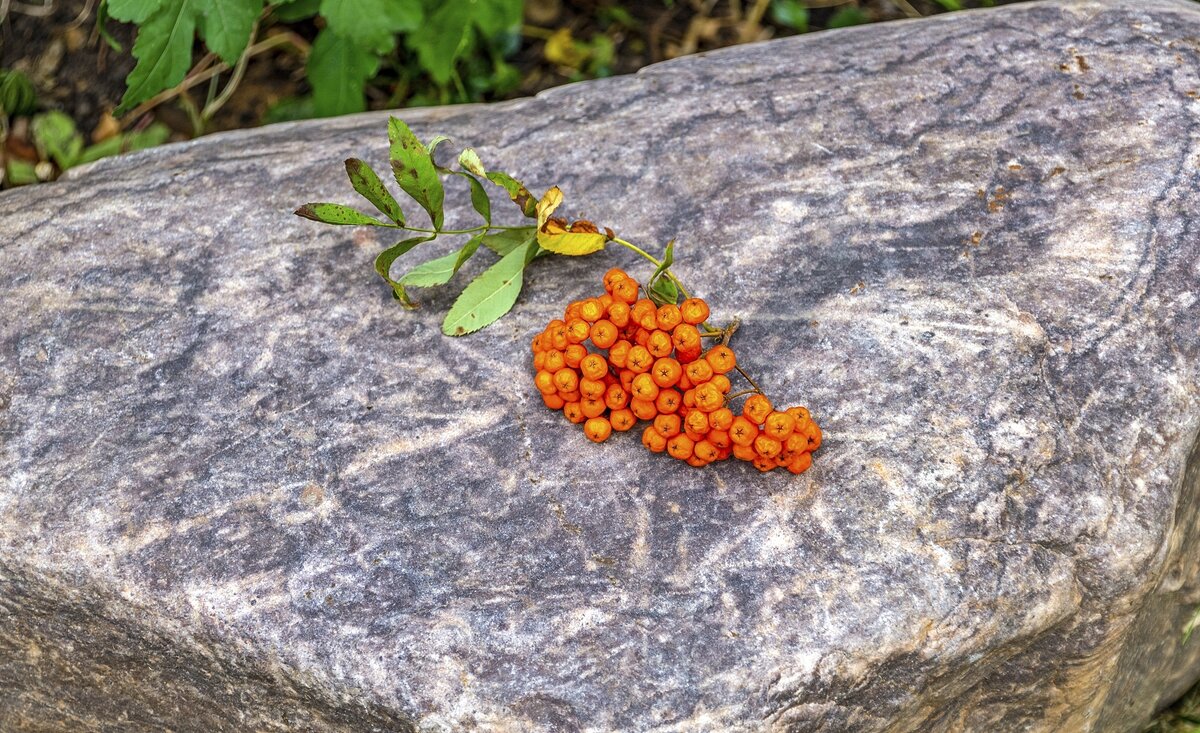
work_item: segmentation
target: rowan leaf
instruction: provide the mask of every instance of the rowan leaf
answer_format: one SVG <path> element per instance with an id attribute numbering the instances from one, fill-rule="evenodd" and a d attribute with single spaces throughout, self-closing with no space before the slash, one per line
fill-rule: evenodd
<path id="1" fill-rule="evenodd" d="M 524 268 L 537 252 L 536 242 L 531 238 L 525 245 L 515 248 L 477 277 L 464 289 L 447 314 L 442 325 L 443 333 L 450 336 L 459 336 L 474 332 L 492 323 L 510 310 L 522 289 Z"/>
<path id="2" fill-rule="evenodd" d="M 537 202 L 527 188 L 521 183 L 507 174 L 496 171 L 486 172 L 486 178 L 493 183 L 505 189 L 511 199 L 522 211 L 525 216 L 536 219 L 537 213 L 536 206 Z"/>
<path id="3" fill-rule="evenodd" d="M 390 159 L 395 178 L 400 187 L 414 199 L 429 215 L 435 229 L 440 231 L 444 222 L 444 189 L 428 150 L 411 131 L 405 123 L 397 118 L 391 116 L 389 123 Z"/>
<path id="4" fill-rule="evenodd" d="M 300 207 L 294 213 L 299 216 L 323 223 L 337 225 L 362 225 L 387 226 L 385 223 L 362 213 L 350 207 L 333 203 L 310 203 Z"/>
<path id="5" fill-rule="evenodd" d="M 407 294 L 404 285 L 390 277 L 390 270 L 394 261 L 418 245 L 434 238 L 433 236 L 423 236 L 404 240 L 380 252 L 375 259 L 374 266 L 377 273 L 392 287 L 393 297 L 401 302 L 405 307 L 410 308 L 416 307 L 416 305 Z"/>
<path id="6" fill-rule="evenodd" d="M 470 194 L 472 205 L 476 212 L 480 214 L 486 224 L 490 225 L 491 221 L 491 206 L 489 197 L 479 180 L 469 173 L 459 171 L 457 173 L 467 179 L 470 187 Z"/>
<path id="7" fill-rule="evenodd" d="M 481 243 L 481 236 L 475 236 L 461 248 L 441 257 L 423 263 L 412 270 L 402 277 L 399 282 L 405 286 L 418 287 L 430 287 L 444 284 L 449 281 L 480 247 Z"/>
<path id="8" fill-rule="evenodd" d="M 371 203 L 382 213 L 387 216 L 398 225 L 404 225 L 405 221 L 401 207 L 369 164 L 359 159 L 353 158 L 345 160 L 346 170 L 354 189 Z"/>
<path id="9" fill-rule="evenodd" d="M 197 13 L 195 0 L 164 0 L 161 5 L 141 21 L 132 52 L 138 63 L 126 79 L 127 89 L 114 113 L 118 117 L 160 91 L 180 83 L 190 67 Z M 138 14 L 145 12 L 147 4 L 135 5 L 131 3 L 125 10 Z"/>
<path id="10" fill-rule="evenodd" d="M 229 65 L 234 65 L 249 44 L 254 24 L 262 10 L 264 0 L 203 0 L 202 5 L 203 10 L 199 17 L 199 29 L 207 47 Z"/>
<path id="11" fill-rule="evenodd" d="M 534 227 L 523 227 L 518 229 L 502 230 L 480 236 L 482 244 L 500 256 L 504 256 L 518 247 L 536 238 L 536 231 Z"/>
<path id="12" fill-rule="evenodd" d="M 538 217 L 537 241 L 541 247 L 554 253 L 573 256 L 580 256 L 590 254 L 602 249 L 608 240 L 606 234 L 597 232 L 571 232 L 556 226 L 549 220 L 550 216 L 562 202 L 563 195 L 560 189 L 556 186 L 548 190 L 536 206 Z"/>
<path id="13" fill-rule="evenodd" d="M 487 173 L 477 153 L 472 148 L 466 148 L 459 154 L 459 164 L 465 170 L 479 177 L 487 177 Z"/>

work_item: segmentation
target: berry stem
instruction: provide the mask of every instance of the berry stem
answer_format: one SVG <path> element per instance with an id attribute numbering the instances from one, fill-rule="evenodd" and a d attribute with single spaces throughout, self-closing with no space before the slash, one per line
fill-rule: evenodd
<path id="1" fill-rule="evenodd" d="M 641 248 L 632 243 L 620 238 L 614 237 L 611 241 L 623 246 L 640 255 L 652 263 L 657 267 L 661 266 L 662 262 Z M 680 280 L 667 268 L 663 272 L 678 289 L 681 295 L 685 298 L 691 298 L 692 296 Z"/>
<path id="2" fill-rule="evenodd" d="M 763 392 L 758 385 L 740 365 L 735 365 L 735 369 L 742 375 L 753 388 L 753 392 L 763 394 Z"/>

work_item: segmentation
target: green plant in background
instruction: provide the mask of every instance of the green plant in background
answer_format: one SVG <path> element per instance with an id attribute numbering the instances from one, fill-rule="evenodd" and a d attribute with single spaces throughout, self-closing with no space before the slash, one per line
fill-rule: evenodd
<path id="1" fill-rule="evenodd" d="M 25 74 L 14 70 L 0 69 L 0 116 L 7 117 L 23 116 L 32 114 L 36 108 L 36 94 L 32 84 Z"/>
<path id="2" fill-rule="evenodd" d="M 127 89 L 116 114 L 124 114 L 165 90 L 180 84 L 192 67 L 192 48 L 196 37 L 233 72 L 229 86 L 236 86 L 262 23 L 297 23 L 312 20 L 320 27 L 309 53 L 306 72 L 312 91 L 311 99 L 288 100 L 274 115 L 278 119 L 296 116 L 328 116 L 364 111 L 366 82 L 380 75 L 395 77 L 401 95 L 408 98 L 413 87 L 426 87 L 425 96 L 431 102 L 471 101 L 484 90 L 513 87 L 519 80 L 517 72 L 502 59 L 518 45 L 523 0 L 278 0 L 264 5 L 263 0 L 101 0 L 100 25 L 107 16 L 139 26 L 132 52 L 138 63 L 127 79 Z"/>
<path id="3" fill-rule="evenodd" d="M 501 258 L 468 284 L 445 316 L 441 329 L 448 336 L 462 336 L 489 325 L 512 308 L 521 290 L 524 270 L 535 258 L 551 253 L 574 256 L 586 255 L 601 250 L 609 241 L 626 247 L 653 263 L 657 268 L 647 286 L 648 296 L 657 302 L 675 302 L 685 291 L 669 268 L 673 260 L 673 245 L 669 244 L 661 261 L 642 249 L 587 221 L 568 222 L 552 216 L 563 200 L 563 193 L 554 186 L 537 200 L 522 183 L 506 173 L 486 170 L 477 153 L 468 147 L 458 157 L 458 171 L 436 164 L 432 153 L 448 139 L 438 135 L 426 147 L 402 121 L 393 117 L 389 121 L 390 162 L 396 183 L 428 215 L 430 227 L 414 226 L 375 171 L 364 160 L 347 159 L 346 170 L 354 189 L 387 219 L 379 219 L 338 203 L 308 203 L 294 211 L 297 215 L 326 224 L 382 227 L 417 234 L 382 250 L 375 259 L 375 270 L 389 285 L 395 298 L 408 308 L 416 306 L 408 290 L 446 284 L 483 246 Z M 472 206 L 483 222 L 477 226 L 459 229 L 445 229 L 443 175 L 461 176 L 468 184 Z M 456 250 L 420 264 L 398 279 L 391 278 L 391 267 L 402 255 L 441 236 L 468 237 Z M 513 226 L 493 224 L 491 202 L 484 182 L 501 188 L 524 216 L 537 223 Z"/>

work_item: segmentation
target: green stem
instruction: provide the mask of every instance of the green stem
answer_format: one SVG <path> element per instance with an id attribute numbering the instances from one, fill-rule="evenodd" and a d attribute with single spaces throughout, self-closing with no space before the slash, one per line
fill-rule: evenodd
<path id="1" fill-rule="evenodd" d="M 613 238 L 613 242 L 625 247 L 640 255 L 655 265 L 657 267 L 662 265 L 661 261 L 639 247 L 627 241 L 620 238 Z M 663 272 L 678 289 L 685 299 L 691 298 L 691 295 L 679 279 L 668 268 Z"/>
<path id="2" fill-rule="evenodd" d="M 531 228 L 531 225 L 517 226 L 492 225 L 487 224 L 472 228 L 456 230 L 438 230 L 412 227 L 405 225 L 401 225 L 383 224 L 384 227 L 402 229 L 408 231 L 420 233 L 443 234 L 464 234 L 473 233 L 481 231 L 500 230 L 514 230 Z"/>

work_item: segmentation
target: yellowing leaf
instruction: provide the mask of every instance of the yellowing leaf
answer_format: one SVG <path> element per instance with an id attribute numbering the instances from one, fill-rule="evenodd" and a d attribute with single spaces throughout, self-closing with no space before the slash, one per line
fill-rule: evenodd
<path id="1" fill-rule="evenodd" d="M 563 195 L 560 189 L 556 186 L 548 190 L 536 206 L 539 224 L 537 236 L 538 244 L 543 248 L 554 253 L 573 256 L 580 256 L 590 254 L 603 249 L 608 237 L 602 233 L 580 232 L 570 232 L 559 226 L 557 220 L 551 221 L 550 216 L 562 202 Z"/>

